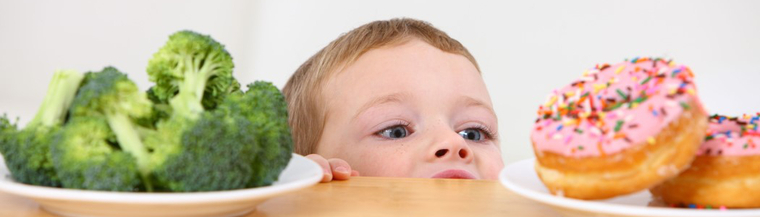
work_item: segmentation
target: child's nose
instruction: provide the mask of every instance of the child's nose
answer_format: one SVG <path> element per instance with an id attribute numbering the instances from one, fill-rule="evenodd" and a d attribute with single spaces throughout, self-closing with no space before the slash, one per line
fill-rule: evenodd
<path id="1" fill-rule="evenodd" d="M 440 139 L 435 142 L 430 150 L 427 158 L 433 161 L 446 160 L 450 160 L 465 161 L 466 164 L 472 161 L 474 157 L 472 151 L 463 138 L 459 134 L 454 132 L 455 133 L 446 133 L 445 136 L 441 135 Z"/>
<path id="2" fill-rule="evenodd" d="M 435 152 L 435 156 L 439 158 L 442 158 L 449 154 L 449 149 L 439 149 L 439 150 Z M 468 150 L 466 149 L 461 149 L 455 154 L 457 155 L 461 158 L 464 159 L 468 157 Z M 453 156 L 453 153 L 452 154 Z"/>

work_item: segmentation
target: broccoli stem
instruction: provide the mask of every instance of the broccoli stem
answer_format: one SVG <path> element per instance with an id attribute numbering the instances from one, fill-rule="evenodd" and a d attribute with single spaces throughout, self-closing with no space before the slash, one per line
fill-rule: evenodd
<path id="1" fill-rule="evenodd" d="M 204 109 L 201 103 L 208 79 L 215 74 L 213 69 L 217 66 L 211 63 L 210 59 L 214 58 L 216 54 L 208 54 L 208 55 L 195 58 L 186 57 L 182 63 L 186 69 L 191 70 L 182 74 L 185 76 L 179 87 L 179 92 L 177 96 L 171 99 L 170 103 L 175 111 L 175 113 L 194 119 L 197 119 L 199 114 L 203 112 Z M 201 66 L 202 62 L 205 65 Z"/>
<path id="2" fill-rule="evenodd" d="M 84 77 L 83 74 L 73 70 L 59 70 L 54 73 L 45 96 L 34 118 L 28 123 L 26 128 L 30 128 L 40 126 L 53 126 L 62 124 L 70 106 Z"/>
<path id="3" fill-rule="evenodd" d="M 127 115 L 119 113 L 111 113 L 107 115 L 108 124 L 114 133 L 121 148 L 136 158 L 138 168 L 148 191 L 152 191 L 152 185 L 149 177 L 150 171 L 149 160 L 149 155 L 146 148 L 142 142 L 136 127 Z"/>

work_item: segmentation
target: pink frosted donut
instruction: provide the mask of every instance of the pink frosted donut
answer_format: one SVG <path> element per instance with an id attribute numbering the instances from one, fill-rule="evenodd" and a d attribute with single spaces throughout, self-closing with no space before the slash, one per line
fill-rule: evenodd
<path id="1" fill-rule="evenodd" d="M 714 115 L 709 118 L 709 125 L 705 141 L 696 153 L 700 156 L 751 156 L 760 155 L 760 148 L 756 142 L 760 142 L 760 134 L 758 131 L 758 124 L 760 117 L 760 112 L 754 116 L 746 115 L 739 117 L 730 117 L 718 115 Z"/>
<path id="2" fill-rule="evenodd" d="M 694 157 L 704 135 L 707 124 L 707 115 L 697 95 L 692 72 L 688 67 L 660 59 L 637 58 L 613 65 L 603 64 L 586 71 L 581 78 L 550 94 L 545 104 L 541 105 L 531 135 L 531 139 L 537 159 L 536 169 L 539 176 L 551 192 L 569 197 L 584 199 L 602 199 L 646 189 L 674 176 L 687 167 Z"/>
<path id="3" fill-rule="evenodd" d="M 651 190 L 654 196 L 670 204 L 696 204 L 715 207 L 724 206 L 734 208 L 751 208 L 760 207 L 760 132 L 758 128 L 760 121 L 760 112 L 754 116 L 746 115 L 738 117 L 731 117 L 714 115 L 709 118 L 709 126 L 704 142 L 699 149 L 696 158 L 691 167 L 675 178 L 667 181 Z"/>

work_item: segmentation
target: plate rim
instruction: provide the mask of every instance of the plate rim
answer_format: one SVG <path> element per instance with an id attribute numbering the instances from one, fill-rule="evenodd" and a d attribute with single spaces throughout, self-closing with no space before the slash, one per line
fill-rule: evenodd
<path id="1" fill-rule="evenodd" d="M 539 192 L 529 188 L 521 186 L 519 183 L 513 181 L 509 178 L 510 172 L 509 168 L 526 167 L 530 166 L 530 171 L 535 171 L 534 166 L 536 161 L 535 157 L 518 161 L 505 166 L 499 173 L 499 179 L 502 185 L 514 193 L 537 202 L 566 209 L 575 210 L 579 210 L 602 214 L 609 214 L 630 216 L 635 213 L 635 215 L 658 216 L 735 216 L 760 216 L 760 209 L 756 209 L 748 210 L 744 209 L 740 210 L 736 209 L 724 210 L 709 210 L 679 209 L 659 207 L 647 207 L 619 204 L 609 204 L 602 201 L 590 201 L 556 196 L 552 195 L 547 192 Z M 526 175 L 537 176 L 536 172 L 529 174 L 521 174 Z"/>
<path id="2" fill-rule="evenodd" d="M 0 191 L 10 194 L 35 200 L 54 200 L 99 203 L 138 204 L 166 205 L 171 204 L 181 205 L 182 204 L 200 204 L 223 203 L 233 201 L 253 200 L 263 198 L 267 198 L 273 195 L 295 191 L 317 184 L 322 178 L 323 174 L 320 166 L 314 162 L 294 152 L 287 168 L 296 163 L 302 167 L 308 167 L 308 171 L 293 181 L 279 184 L 276 182 L 272 185 L 252 188 L 222 191 L 204 192 L 167 192 L 157 193 L 135 192 L 116 192 L 58 188 L 53 187 L 37 186 L 19 183 L 13 181 L 6 177 L 0 177 Z M 0 170 L 5 170 L 5 168 L 0 168 Z"/>

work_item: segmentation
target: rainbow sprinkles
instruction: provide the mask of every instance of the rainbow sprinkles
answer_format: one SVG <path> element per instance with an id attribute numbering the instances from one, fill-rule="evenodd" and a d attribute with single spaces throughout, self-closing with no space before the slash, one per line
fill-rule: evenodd
<path id="1" fill-rule="evenodd" d="M 760 140 L 760 131 L 758 131 L 758 125 L 760 125 L 760 112 L 753 116 L 745 114 L 739 117 L 731 117 L 719 115 L 714 115 L 709 118 L 709 127 L 705 137 L 705 141 L 699 149 L 696 155 L 703 155 L 716 156 L 725 155 L 734 156 L 755 155 L 760 154 L 760 148 L 758 148 Z"/>
<path id="2" fill-rule="evenodd" d="M 610 155 L 639 144 L 657 144 L 656 138 L 652 137 L 686 110 L 692 109 L 690 105 L 701 105 L 696 95 L 696 89 L 693 81 L 694 75 L 688 67 L 658 58 L 636 58 L 614 65 L 602 64 L 586 71 L 579 79 L 549 95 L 545 103 L 538 108 L 538 115 L 531 136 L 536 152 L 551 152 L 566 156 L 581 157 Z"/>

